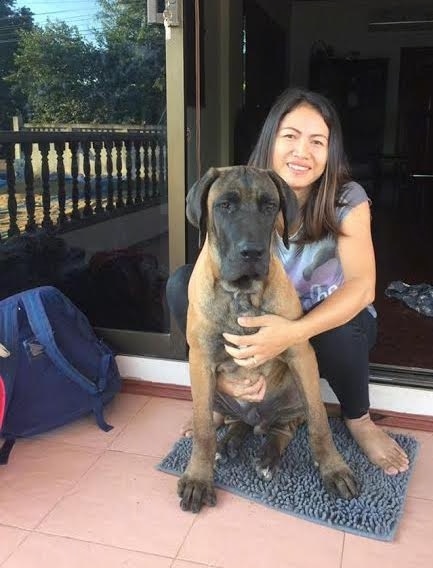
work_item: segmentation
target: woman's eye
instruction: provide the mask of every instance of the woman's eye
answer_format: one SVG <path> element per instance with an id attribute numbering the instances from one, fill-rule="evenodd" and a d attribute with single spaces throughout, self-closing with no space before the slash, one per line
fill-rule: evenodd
<path id="1" fill-rule="evenodd" d="M 324 145 L 322 141 L 320 140 L 313 140 L 313 144 L 317 146 L 322 146 Z"/>

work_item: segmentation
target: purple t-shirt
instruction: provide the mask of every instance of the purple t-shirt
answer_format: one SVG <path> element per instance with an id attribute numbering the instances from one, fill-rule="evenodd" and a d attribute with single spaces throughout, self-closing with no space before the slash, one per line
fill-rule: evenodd
<path id="1" fill-rule="evenodd" d="M 332 235 L 318 241 L 300 246 L 291 242 L 288 250 L 278 234 L 275 241 L 276 245 L 276 253 L 282 262 L 285 270 L 295 287 L 305 312 L 309 310 L 339 288 L 344 282 L 343 271 L 337 248 L 337 241 Z M 337 208 L 337 217 L 339 225 L 352 209 L 363 202 L 368 201 L 368 197 L 362 186 L 352 180 L 344 188 L 341 198 L 343 206 Z M 373 306 L 369 306 L 369 311 L 376 316 Z"/>

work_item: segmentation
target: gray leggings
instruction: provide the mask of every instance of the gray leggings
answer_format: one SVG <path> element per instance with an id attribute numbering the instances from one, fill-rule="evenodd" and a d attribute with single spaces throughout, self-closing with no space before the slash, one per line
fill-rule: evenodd
<path id="1" fill-rule="evenodd" d="M 350 321 L 343 325 L 315 336 L 310 341 L 315 350 L 321 377 L 326 379 L 334 392 L 340 403 L 343 415 L 348 418 L 357 418 L 365 414 L 369 408 L 369 352 L 375 343 L 377 334 L 377 319 L 365 308 Z M 188 264 L 181 267 L 171 275 L 167 283 L 166 294 L 169 308 L 182 332 L 186 334 L 186 318 L 188 306 L 187 292 L 189 279 L 192 273 L 193 265 Z"/>

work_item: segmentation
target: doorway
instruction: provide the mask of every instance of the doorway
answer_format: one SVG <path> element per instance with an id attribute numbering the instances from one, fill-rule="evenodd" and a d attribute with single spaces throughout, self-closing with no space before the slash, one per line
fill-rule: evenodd
<path id="1" fill-rule="evenodd" d="M 234 160 L 236 164 L 246 163 L 252 151 L 260 129 L 273 102 L 276 95 L 282 91 L 286 85 L 286 74 L 287 60 L 286 56 L 288 36 L 284 22 L 289 20 L 289 3 L 264 3 L 259 0 L 243 0 L 243 90 L 242 105 L 238 113 L 236 123 Z M 282 16 L 281 20 L 277 17 L 275 8 L 278 4 L 277 13 Z M 273 9 L 270 10 L 270 4 L 273 4 Z"/>
<path id="2" fill-rule="evenodd" d="M 392 198 L 387 207 L 379 201 L 376 221 L 373 225 L 378 265 L 378 290 L 383 291 L 391 281 L 402 281 L 411 285 L 433 284 L 433 264 L 429 253 L 433 243 L 433 233 L 430 220 L 433 207 L 433 140 L 432 129 L 433 107 L 433 47 L 401 47 L 400 54 L 396 148 L 395 155 L 389 157 L 393 169 L 381 181 L 382 186 L 391 186 Z M 379 312 L 381 316 L 379 342 L 373 353 L 373 362 L 428 369 L 433 369 L 433 357 L 431 353 L 431 340 L 433 332 L 433 320 L 407 307 L 402 303 L 379 295 L 377 301 Z"/>
<path id="3" fill-rule="evenodd" d="M 371 355 L 372 369 L 403 381 L 415 380 L 424 385 L 433 386 L 433 356 L 431 348 L 433 333 L 433 319 L 409 307 L 400 299 L 388 297 L 386 290 L 391 282 L 400 281 L 410 285 L 433 284 L 432 242 L 431 215 L 433 207 L 433 44 L 431 33 L 422 26 L 400 30 L 372 31 L 368 24 L 372 13 L 385 6 L 385 1 L 349 2 L 310 2 L 302 0 L 263 2 L 259 0 L 244 0 L 245 66 L 244 102 L 235 136 L 242 142 L 234 145 L 243 152 L 241 162 L 247 158 L 270 104 L 283 88 L 290 86 L 308 87 L 322 92 L 333 100 L 340 114 L 347 151 L 354 179 L 363 185 L 372 201 L 372 228 L 377 260 L 377 284 L 375 305 L 379 315 L 379 340 Z M 265 79 L 272 62 L 278 76 L 276 81 Z"/>

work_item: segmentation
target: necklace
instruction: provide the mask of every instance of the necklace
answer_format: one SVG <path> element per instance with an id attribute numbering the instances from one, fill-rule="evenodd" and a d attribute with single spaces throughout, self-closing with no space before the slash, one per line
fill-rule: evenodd
<path id="1" fill-rule="evenodd" d="M 304 224 L 303 221 L 302 221 L 295 232 L 292 234 L 288 234 L 288 238 L 289 240 L 293 240 L 294 238 L 298 236 L 303 227 Z"/>

